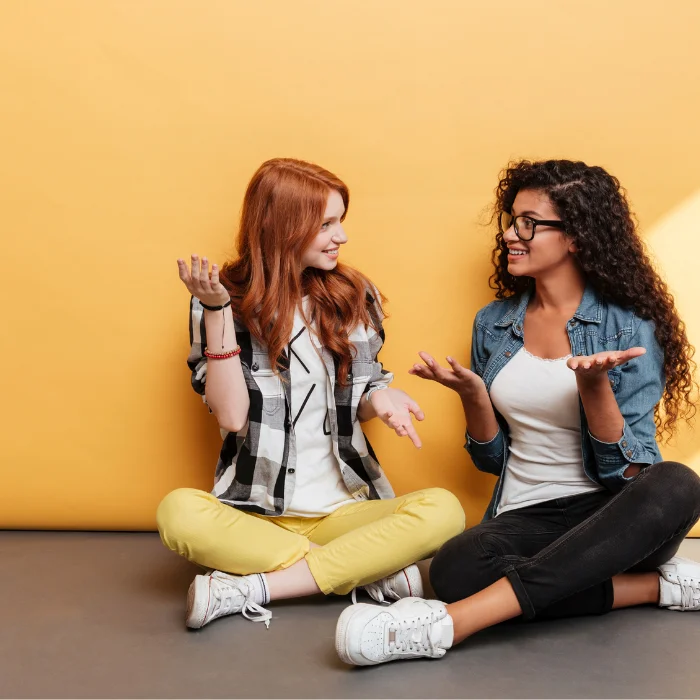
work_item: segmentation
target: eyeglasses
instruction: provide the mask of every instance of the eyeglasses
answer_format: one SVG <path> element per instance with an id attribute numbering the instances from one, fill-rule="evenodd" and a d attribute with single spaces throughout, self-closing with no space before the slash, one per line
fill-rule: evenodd
<path id="1" fill-rule="evenodd" d="M 563 222 L 559 220 L 538 220 L 528 216 L 522 215 L 514 217 L 508 212 L 502 210 L 499 214 L 499 229 L 501 233 L 505 233 L 512 225 L 518 238 L 523 241 L 529 241 L 533 239 L 538 225 L 547 226 L 551 226 L 557 228 L 563 228 Z"/>

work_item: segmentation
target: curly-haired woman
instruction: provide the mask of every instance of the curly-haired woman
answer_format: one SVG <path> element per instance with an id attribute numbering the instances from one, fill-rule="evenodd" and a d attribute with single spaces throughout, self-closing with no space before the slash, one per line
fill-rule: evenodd
<path id="1" fill-rule="evenodd" d="M 614 608 L 653 603 L 672 610 L 700 610 L 700 564 L 674 555 L 700 514 L 700 478 L 685 465 L 663 461 L 655 438 L 672 434 L 679 420 L 689 420 L 695 413 L 692 350 L 666 285 L 654 269 L 640 239 L 619 181 L 601 168 L 574 161 L 518 162 L 505 169 L 497 189 L 495 213 L 499 223 L 494 254 L 496 300 L 478 312 L 473 326 L 471 372 L 449 357 L 446 369 L 425 352 L 410 373 L 453 389 L 461 397 L 468 425 L 466 447 L 478 469 L 499 477 L 484 522 L 447 542 L 432 561 L 431 582 L 440 601 L 409 598 L 381 610 L 369 605 L 349 607 L 339 621 L 336 640 L 339 655 L 348 663 L 367 665 L 403 658 L 443 656 L 450 647 L 486 627 L 517 616 L 529 619 L 606 613 Z"/>

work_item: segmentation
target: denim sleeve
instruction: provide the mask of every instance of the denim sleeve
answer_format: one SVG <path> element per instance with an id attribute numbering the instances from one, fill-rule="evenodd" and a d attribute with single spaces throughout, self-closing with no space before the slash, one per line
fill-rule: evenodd
<path id="1" fill-rule="evenodd" d="M 474 440 L 467 431 L 465 447 L 475 465 L 480 471 L 492 474 L 499 477 L 502 473 L 503 469 L 505 446 L 505 438 L 502 430 L 499 426 L 499 432 L 488 442 L 484 443 Z"/>
<path id="2" fill-rule="evenodd" d="M 465 448 L 478 470 L 498 476 L 502 474 L 506 441 L 505 436 L 499 420 L 499 431 L 489 442 L 478 442 L 471 437 L 467 429 Z M 484 357 L 482 332 L 479 327 L 480 312 L 475 319 L 472 332 L 471 357 L 471 370 L 482 377 L 484 372 L 486 361 Z"/>
<path id="3" fill-rule="evenodd" d="M 617 490 L 630 479 L 622 474 L 629 465 L 634 463 L 649 465 L 659 461 L 654 414 L 655 407 L 662 397 L 665 384 L 663 365 L 663 352 L 654 334 L 654 324 L 650 321 L 639 319 L 639 326 L 631 338 L 629 347 L 640 346 L 646 348 L 646 354 L 634 359 L 622 366 L 616 399 L 624 421 L 623 434 L 617 442 L 607 443 L 599 441 L 589 433 L 601 482 L 613 490 Z"/>

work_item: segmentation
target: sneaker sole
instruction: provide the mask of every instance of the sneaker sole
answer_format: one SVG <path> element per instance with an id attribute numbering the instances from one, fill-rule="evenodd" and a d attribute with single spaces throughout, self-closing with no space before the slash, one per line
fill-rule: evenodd
<path id="1" fill-rule="evenodd" d="M 209 600 L 209 591 L 208 578 L 203 576 L 197 575 L 188 589 L 187 606 L 186 627 L 193 629 L 198 629 L 204 627 Z M 202 606 L 201 601 L 206 599 L 206 606 Z M 200 601 L 198 606 L 197 601 Z"/>

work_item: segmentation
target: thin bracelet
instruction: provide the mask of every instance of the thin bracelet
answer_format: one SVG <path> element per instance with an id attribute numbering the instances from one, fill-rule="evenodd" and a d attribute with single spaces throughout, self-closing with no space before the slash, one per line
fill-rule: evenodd
<path id="1" fill-rule="evenodd" d="M 207 305 L 200 301 L 200 305 L 205 309 L 211 311 L 217 311 L 222 310 L 231 305 L 231 301 L 229 298 L 229 301 L 222 305 L 218 306 L 211 306 Z"/>
<path id="2" fill-rule="evenodd" d="M 225 308 L 231 305 L 231 298 L 225 304 L 218 306 L 211 306 L 207 305 L 200 301 L 200 305 L 205 309 L 211 311 L 217 311 L 222 310 L 222 315 L 223 319 L 222 336 L 222 344 L 221 348 L 224 349 L 224 343 L 225 327 L 226 317 L 223 311 Z M 224 358 L 211 358 L 214 359 L 226 359 Z M 240 347 L 239 350 L 240 353 Z"/>

